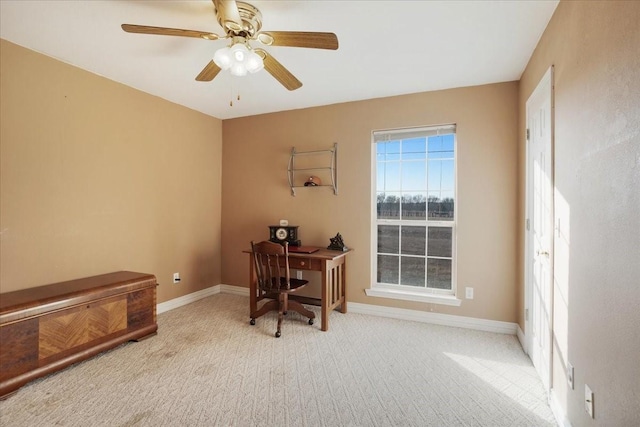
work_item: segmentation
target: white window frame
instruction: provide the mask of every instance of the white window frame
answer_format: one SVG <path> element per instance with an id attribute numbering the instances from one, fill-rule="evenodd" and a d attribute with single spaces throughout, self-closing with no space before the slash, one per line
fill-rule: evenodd
<path id="1" fill-rule="evenodd" d="M 451 123 L 450 125 L 427 126 L 401 129 L 377 130 L 372 132 L 371 141 L 371 163 L 372 167 L 371 180 L 371 287 L 365 290 L 366 295 L 370 296 L 456 306 L 461 306 L 461 299 L 456 297 L 457 287 L 457 269 L 456 236 L 458 207 L 457 184 L 458 155 L 456 125 Z M 453 221 L 445 221 L 429 220 L 427 215 L 427 220 L 377 219 L 377 139 L 385 135 L 406 138 L 411 135 L 420 133 L 445 134 L 454 134 L 454 216 Z M 391 225 L 447 227 L 452 229 L 452 275 L 451 290 L 431 288 L 418 288 L 414 286 L 377 283 L 378 229 L 378 225 Z"/>

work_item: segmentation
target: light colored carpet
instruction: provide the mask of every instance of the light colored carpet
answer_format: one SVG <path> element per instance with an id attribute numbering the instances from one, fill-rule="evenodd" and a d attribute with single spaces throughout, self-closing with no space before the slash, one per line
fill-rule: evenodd
<path id="1" fill-rule="evenodd" d="M 357 314 L 331 313 L 329 332 L 319 330 L 319 309 L 314 307 L 318 319 L 312 327 L 297 313 L 287 314 L 280 338 L 275 338 L 276 314 L 272 313 L 257 320 L 255 327 L 248 324 L 248 297 L 220 294 L 159 315 L 159 334 L 140 343 L 130 343 L 31 383 L 0 404 L 0 425 L 6 426 L 368 426 L 554 426 L 555 422 L 534 369 L 514 336 L 460 329 Z"/>

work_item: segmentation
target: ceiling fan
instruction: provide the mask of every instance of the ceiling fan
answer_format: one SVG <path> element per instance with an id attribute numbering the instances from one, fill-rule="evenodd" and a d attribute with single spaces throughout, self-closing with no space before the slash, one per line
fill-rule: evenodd
<path id="1" fill-rule="evenodd" d="M 213 0 L 217 20 L 226 33 L 224 36 L 204 31 L 126 24 L 121 26 L 124 31 L 131 33 L 191 37 L 209 40 L 230 39 L 230 45 L 217 50 L 213 58 L 196 77 L 196 81 L 212 81 L 222 69 L 229 69 L 233 75 L 240 76 L 259 71 L 263 68 L 268 72 L 288 90 L 296 90 L 302 86 L 301 82 L 268 52 L 260 48 L 254 48 L 250 45 L 249 41 L 257 41 L 266 46 L 282 46 L 338 50 L 338 39 L 334 33 L 322 32 L 276 31 L 259 32 L 262 26 L 262 13 L 251 4 L 241 1 Z"/>

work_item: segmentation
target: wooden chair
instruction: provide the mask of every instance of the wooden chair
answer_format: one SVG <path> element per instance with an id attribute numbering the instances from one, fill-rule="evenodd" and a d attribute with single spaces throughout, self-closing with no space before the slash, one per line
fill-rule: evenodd
<path id="1" fill-rule="evenodd" d="M 275 336 L 280 337 L 283 317 L 289 310 L 293 310 L 308 318 L 310 326 L 314 324 L 315 313 L 306 309 L 300 302 L 289 300 L 288 296 L 307 285 L 308 281 L 290 277 L 288 243 L 284 241 L 284 245 L 268 241 L 256 243 L 251 243 L 258 288 L 265 298 L 272 299 L 251 315 L 250 325 L 255 325 L 255 319 L 271 311 L 278 310 L 278 324 Z"/>

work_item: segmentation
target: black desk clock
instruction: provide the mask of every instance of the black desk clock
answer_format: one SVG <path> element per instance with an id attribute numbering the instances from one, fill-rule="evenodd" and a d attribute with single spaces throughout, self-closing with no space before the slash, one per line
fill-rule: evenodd
<path id="1" fill-rule="evenodd" d="M 283 226 L 277 225 L 275 226 L 269 226 L 270 232 L 270 241 L 277 243 L 282 243 L 286 241 L 292 246 L 301 246 L 301 241 L 297 237 L 298 233 L 297 231 L 299 226 Z"/>

